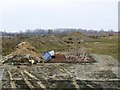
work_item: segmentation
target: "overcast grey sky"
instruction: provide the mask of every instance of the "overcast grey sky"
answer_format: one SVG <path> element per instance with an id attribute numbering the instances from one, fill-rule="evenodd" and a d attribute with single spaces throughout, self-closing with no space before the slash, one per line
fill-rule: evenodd
<path id="1" fill-rule="evenodd" d="M 101 29 L 110 30 L 108 29 L 118 30 L 118 1 L 120 0 L 0 0 L 0 32 L 1 30 L 3 31 L 5 30 L 10 32 L 19 31 L 24 31 L 27 29 L 35 29 L 40 28 L 44 29 L 55 28 L 76 28 L 91 29 L 95 29 L 99 30 Z"/>

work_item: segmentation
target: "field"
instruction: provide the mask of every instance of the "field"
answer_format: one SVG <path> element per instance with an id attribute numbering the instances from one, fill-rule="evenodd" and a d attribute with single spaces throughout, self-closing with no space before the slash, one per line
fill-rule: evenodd
<path id="1" fill-rule="evenodd" d="M 87 49 L 90 53 L 94 53 L 98 54 L 109 55 L 113 57 L 117 60 L 118 60 L 118 36 L 112 36 L 108 37 L 104 37 L 97 39 L 92 40 L 94 41 L 86 42 L 86 45 L 85 45 Z"/>

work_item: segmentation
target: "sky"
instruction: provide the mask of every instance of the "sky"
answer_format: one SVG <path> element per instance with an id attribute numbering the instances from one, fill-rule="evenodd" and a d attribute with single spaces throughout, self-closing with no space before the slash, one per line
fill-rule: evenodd
<path id="1" fill-rule="evenodd" d="M 24 31 L 28 29 L 46 29 L 65 28 L 79 28 L 86 29 L 91 30 L 89 29 L 99 30 L 103 29 L 106 30 L 110 30 L 112 29 L 116 31 L 118 30 L 118 1 L 120 0 L 0 0 L 0 31 L 15 32 L 20 31 Z"/>

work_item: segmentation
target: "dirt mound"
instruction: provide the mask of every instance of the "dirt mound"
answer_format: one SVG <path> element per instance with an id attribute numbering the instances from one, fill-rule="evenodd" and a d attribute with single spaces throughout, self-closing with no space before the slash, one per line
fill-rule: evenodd
<path id="1" fill-rule="evenodd" d="M 37 60 L 37 59 L 40 55 L 36 52 L 35 46 L 34 48 L 30 43 L 26 42 L 22 42 L 16 46 L 15 51 L 8 55 L 3 58 L 3 64 L 6 63 L 14 62 L 14 63 L 18 62 L 19 63 L 23 62 L 23 63 L 27 62 L 25 63 L 29 63 L 29 60 L 34 60 L 32 59 Z"/>
<path id="2" fill-rule="evenodd" d="M 39 57 L 39 55 L 36 51 L 35 47 L 33 47 L 30 43 L 26 42 L 22 42 L 16 46 L 16 50 L 11 54 L 16 55 L 27 55 L 28 54 L 33 57 Z"/>
<path id="3" fill-rule="evenodd" d="M 30 43 L 26 42 L 22 42 L 20 43 L 16 46 L 16 50 L 21 49 L 27 49 L 31 51 L 36 51 L 35 48 L 36 47 L 33 47 Z"/>
<path id="4" fill-rule="evenodd" d="M 25 48 L 20 48 L 22 49 L 19 49 L 13 52 L 13 55 L 27 55 L 28 54 L 33 57 L 39 57 L 39 54 L 35 52 Z"/>

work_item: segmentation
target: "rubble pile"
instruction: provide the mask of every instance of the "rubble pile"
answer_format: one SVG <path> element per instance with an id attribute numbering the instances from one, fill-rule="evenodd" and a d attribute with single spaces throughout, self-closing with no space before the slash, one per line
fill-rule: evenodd
<path id="1" fill-rule="evenodd" d="M 65 57 L 68 61 L 69 62 L 74 62 L 72 61 L 77 62 L 94 62 L 95 61 L 86 51 L 84 47 L 82 47 L 78 49 L 75 48 L 71 49 L 68 50 L 65 56 Z"/>

